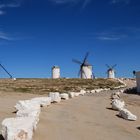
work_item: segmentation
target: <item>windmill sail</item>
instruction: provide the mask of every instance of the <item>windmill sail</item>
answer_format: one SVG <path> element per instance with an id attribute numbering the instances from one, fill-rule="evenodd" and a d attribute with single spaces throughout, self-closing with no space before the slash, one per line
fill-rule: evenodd
<path id="1" fill-rule="evenodd" d="M 92 67 L 87 61 L 87 59 L 89 55 L 89 52 L 87 52 L 83 60 L 83 62 L 80 61 L 75 59 L 72 60 L 73 62 L 79 64 L 80 65 L 80 69 L 78 74 L 78 78 L 79 76 L 83 79 L 89 79 L 93 78 L 93 74 L 92 76 L 93 72 L 92 71 Z"/>
<path id="2" fill-rule="evenodd" d="M 13 77 L 12 76 L 5 68 L 1 63 L 0 66 L 0 67 L 7 73 L 12 80 Z"/>

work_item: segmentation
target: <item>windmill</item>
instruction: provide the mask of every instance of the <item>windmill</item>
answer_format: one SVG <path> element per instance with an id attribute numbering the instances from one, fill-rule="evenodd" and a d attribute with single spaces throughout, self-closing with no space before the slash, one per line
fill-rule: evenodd
<path id="1" fill-rule="evenodd" d="M 60 78 L 60 67 L 58 66 L 53 66 L 52 69 L 52 79 L 56 79 Z"/>
<path id="2" fill-rule="evenodd" d="M 11 79 L 13 79 L 12 75 L 8 72 L 2 64 L 0 64 L 0 67 L 8 74 Z"/>
<path id="3" fill-rule="evenodd" d="M 109 66 L 107 63 L 106 65 L 108 69 L 107 72 L 108 77 L 107 75 L 108 78 L 113 78 L 114 80 L 115 76 L 116 73 L 114 69 L 117 65 L 116 64 L 112 66 Z"/>
<path id="4" fill-rule="evenodd" d="M 88 55 L 89 57 L 89 52 L 87 52 L 82 62 L 78 60 L 74 59 L 72 61 L 80 65 L 80 69 L 78 74 L 78 78 L 80 75 L 80 78 L 85 79 L 92 79 L 93 77 L 92 69 L 92 65 L 90 65 L 87 61 Z"/>

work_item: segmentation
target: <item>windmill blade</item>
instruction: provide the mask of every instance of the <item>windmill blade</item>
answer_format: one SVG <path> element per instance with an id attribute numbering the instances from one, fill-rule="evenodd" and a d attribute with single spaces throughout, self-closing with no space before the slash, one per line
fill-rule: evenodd
<path id="1" fill-rule="evenodd" d="M 82 70 L 81 67 L 78 73 L 78 77 L 82 78 L 81 77 Z"/>
<path id="2" fill-rule="evenodd" d="M 72 61 L 78 64 L 82 64 L 82 62 L 78 61 L 80 60 L 72 59 Z"/>
<path id="3" fill-rule="evenodd" d="M 107 63 L 106 66 L 110 69 L 111 68 Z"/>
<path id="4" fill-rule="evenodd" d="M 12 80 L 12 75 L 6 70 L 2 64 L 0 64 L 0 66 L 10 77 Z"/>
<path id="5" fill-rule="evenodd" d="M 118 65 L 116 64 L 111 67 L 114 68 Z"/>
<path id="6" fill-rule="evenodd" d="M 85 63 L 89 54 L 89 52 L 87 52 L 83 61 L 83 65 Z"/>

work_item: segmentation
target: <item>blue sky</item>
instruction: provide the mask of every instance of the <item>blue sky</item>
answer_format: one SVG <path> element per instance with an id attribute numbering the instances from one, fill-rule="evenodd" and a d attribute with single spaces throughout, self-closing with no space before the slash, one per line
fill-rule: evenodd
<path id="1" fill-rule="evenodd" d="M 14 77 L 26 77 L 47 78 L 51 77 L 51 68 L 54 64 L 60 66 L 61 70 L 61 77 L 77 77 L 80 66 L 72 62 L 73 58 L 83 61 L 82 60 L 87 51 L 91 52 L 88 58 L 89 63 L 93 65 L 93 71 L 96 77 L 106 77 L 106 68 L 105 64 L 114 65 L 112 64 L 117 64 L 116 70 L 118 77 L 132 77 L 132 70 L 140 70 L 140 62 L 139 64 L 140 56 L 140 0 L 66 0 L 0 0 L 0 53 L 1 51 L 0 61 Z M 0 77 L 8 77 L 0 68 Z"/>

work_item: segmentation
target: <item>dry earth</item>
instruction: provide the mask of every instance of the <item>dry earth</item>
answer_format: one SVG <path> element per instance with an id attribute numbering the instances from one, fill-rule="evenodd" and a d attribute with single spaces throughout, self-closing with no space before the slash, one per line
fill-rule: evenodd
<path id="1" fill-rule="evenodd" d="M 0 79 L 0 91 L 7 92 L 20 92 L 24 93 L 41 94 L 45 94 L 45 95 L 49 93 L 50 92 L 64 92 L 62 93 L 69 91 L 80 91 L 80 89 L 89 89 L 105 88 L 105 87 L 109 88 L 113 88 L 122 84 L 117 81 L 112 79 L 91 79 L 34 79 L 19 79 L 15 80 L 16 81 L 9 79 Z"/>
<path id="2" fill-rule="evenodd" d="M 91 139 L 98 140 L 139 140 L 140 138 L 140 130 L 137 128 L 140 127 L 140 120 L 138 117 L 138 120 L 134 122 L 124 120 L 124 119 L 117 117 L 118 112 L 110 109 L 110 102 L 109 97 L 111 97 L 107 94 L 101 94 L 103 95 L 87 96 L 79 97 L 68 101 L 64 101 L 59 104 L 56 104 L 47 108 L 43 108 L 40 122 L 34 136 L 34 140 L 43 140 L 47 139 L 52 140 L 93 140 Z M 140 112 L 139 108 L 140 106 L 136 104 L 132 105 L 128 104 L 127 107 L 130 110 L 139 117 L 140 116 Z M 138 98 L 140 102 L 140 97 L 138 97 Z"/>
<path id="3" fill-rule="evenodd" d="M 118 112 L 110 109 L 111 105 L 110 104 L 110 95 L 112 91 L 106 92 L 95 94 L 92 96 L 82 96 L 72 99 L 65 101 L 63 101 L 58 104 L 52 104 L 51 106 L 42 108 L 42 113 L 41 111 L 40 120 L 37 129 L 34 134 L 33 140 L 90 140 L 127 140 L 139 140 L 140 138 L 140 96 L 131 94 L 123 94 L 122 97 L 125 101 L 127 105 L 126 107 L 139 118 L 137 121 L 127 121 L 117 116 Z M 0 123 L 5 118 L 15 116 L 14 111 L 14 106 L 19 99 L 28 99 L 40 95 L 30 94 L 26 93 L 26 94 L 16 92 L 11 92 L 4 94 L 2 90 L 0 93 Z"/>

